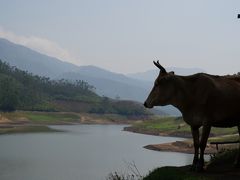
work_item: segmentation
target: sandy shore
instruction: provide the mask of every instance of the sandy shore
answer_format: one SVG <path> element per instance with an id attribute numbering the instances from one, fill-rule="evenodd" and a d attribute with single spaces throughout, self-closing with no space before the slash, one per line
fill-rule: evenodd
<path id="1" fill-rule="evenodd" d="M 194 153 L 194 149 L 193 144 L 190 140 L 188 141 L 189 140 L 185 141 L 178 141 L 169 143 L 157 144 L 151 144 L 143 147 L 150 150 L 159 151 L 176 152 L 192 154 Z M 216 147 L 217 146 L 208 144 L 205 151 L 205 154 L 210 154 L 217 153 Z"/>

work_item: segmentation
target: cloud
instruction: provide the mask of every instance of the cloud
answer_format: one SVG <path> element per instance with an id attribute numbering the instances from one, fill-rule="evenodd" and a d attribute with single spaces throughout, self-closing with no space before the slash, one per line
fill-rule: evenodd
<path id="1" fill-rule="evenodd" d="M 64 61 L 76 64 L 79 64 L 79 61 L 67 50 L 59 46 L 57 43 L 50 40 L 46 38 L 39 37 L 33 36 L 26 36 L 18 35 L 12 32 L 8 31 L 7 31 L 1 27 L 0 28 L 0 37 L 3 38 L 4 38 L 14 43 L 22 45 L 41 53 L 52 57 L 55 57 Z"/>

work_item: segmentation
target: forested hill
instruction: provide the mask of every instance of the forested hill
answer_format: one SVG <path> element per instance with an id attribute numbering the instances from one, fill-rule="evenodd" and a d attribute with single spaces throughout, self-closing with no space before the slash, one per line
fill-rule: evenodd
<path id="1" fill-rule="evenodd" d="M 63 79 L 61 80 L 50 80 L 49 78 L 40 76 L 34 75 L 25 71 L 19 70 L 18 68 L 9 66 L 8 64 L 0 60 L 0 110 L 5 111 L 11 111 L 16 109 L 21 110 L 50 111 L 69 111 L 78 112 L 99 113 L 103 114 L 107 113 L 111 113 L 127 115 L 145 115 L 149 113 L 139 104 L 135 102 L 129 101 L 123 101 L 115 100 L 105 97 L 101 97 L 97 95 L 94 91 L 94 87 L 88 84 L 87 82 L 78 80 L 73 83 Z"/>
<path id="2" fill-rule="evenodd" d="M 39 108 L 40 110 L 45 107 L 38 107 L 43 104 L 47 109 L 50 108 L 46 106 L 46 103 L 52 100 L 84 100 L 88 99 L 90 101 L 101 99 L 92 91 L 94 88 L 87 83 L 83 81 L 75 81 L 75 83 L 71 83 L 67 81 L 63 80 L 54 81 L 49 79 L 49 78 L 33 75 L 25 71 L 20 70 L 15 67 L 11 67 L 7 64 L 1 61 L 0 62 L 0 108 L 4 110 L 11 110 L 16 108 L 21 109 L 29 109 L 34 110 Z"/>

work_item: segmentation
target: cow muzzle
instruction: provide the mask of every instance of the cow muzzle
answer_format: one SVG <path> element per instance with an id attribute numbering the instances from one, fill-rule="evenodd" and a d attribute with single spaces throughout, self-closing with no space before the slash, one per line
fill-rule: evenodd
<path id="1" fill-rule="evenodd" d="M 147 102 L 146 100 L 144 103 L 144 106 L 147 108 L 153 108 L 153 106 L 148 103 Z"/>

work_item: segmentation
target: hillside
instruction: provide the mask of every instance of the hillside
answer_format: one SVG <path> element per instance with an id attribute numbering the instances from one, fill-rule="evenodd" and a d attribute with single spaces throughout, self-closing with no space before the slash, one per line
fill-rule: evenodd
<path id="1" fill-rule="evenodd" d="M 138 103 L 131 101 L 121 101 L 115 100 L 105 97 L 98 96 L 94 91 L 94 87 L 88 84 L 87 82 L 78 80 L 73 82 L 61 79 L 62 80 L 51 80 L 48 78 L 35 75 L 29 73 L 25 71 L 19 70 L 18 68 L 9 66 L 7 63 L 0 61 L 0 110 L 7 111 L 11 111 L 16 109 L 20 110 L 51 111 L 62 111 L 83 112 L 103 114 L 118 114 L 130 116 L 137 116 L 148 115 L 149 113 L 143 106 Z"/>
<path id="2" fill-rule="evenodd" d="M 124 128 L 125 130 L 134 132 L 139 133 L 155 135 L 170 136 L 180 137 L 191 138 L 192 136 L 190 126 L 185 123 L 182 117 L 156 117 L 158 116 L 150 118 L 146 121 L 138 122 L 135 123 L 130 126 Z M 228 128 L 219 128 L 213 127 L 211 130 L 210 137 L 220 136 L 230 134 L 235 134 L 237 133 L 237 129 L 236 127 Z"/>

